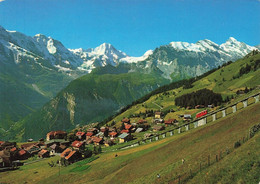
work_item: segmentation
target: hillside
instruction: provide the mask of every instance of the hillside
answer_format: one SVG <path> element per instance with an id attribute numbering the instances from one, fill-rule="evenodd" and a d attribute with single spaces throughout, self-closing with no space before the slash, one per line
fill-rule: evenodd
<path id="1" fill-rule="evenodd" d="M 175 98 L 179 97 L 185 94 L 200 90 L 205 88 L 213 91 L 222 95 L 223 100 L 229 101 L 231 99 L 238 96 L 237 93 L 238 90 L 243 90 L 246 88 L 259 90 L 260 81 L 258 79 L 260 76 L 259 64 L 260 62 L 260 53 L 256 52 L 257 53 L 252 53 L 237 61 L 232 63 L 226 64 L 222 67 L 220 67 L 215 71 L 210 73 L 209 75 L 205 74 L 203 78 L 188 80 L 183 81 L 181 86 L 180 82 L 170 84 L 162 87 L 147 95 L 143 98 L 135 102 L 133 106 L 129 107 L 126 111 L 120 114 L 112 119 L 109 124 L 113 121 L 117 122 L 117 126 L 121 125 L 120 121 L 125 117 L 131 118 L 131 122 L 135 122 L 137 118 L 131 117 L 131 116 L 153 110 L 154 111 L 161 111 L 166 112 L 170 110 L 176 111 L 167 114 L 165 118 L 172 118 L 179 119 L 178 116 L 180 114 L 191 113 L 194 115 L 200 109 L 189 109 L 181 108 L 175 105 Z M 152 119 L 148 117 L 141 116 L 142 118 L 146 118 L 150 123 Z M 248 72 L 242 72 L 242 71 L 248 66 Z"/>
<path id="2" fill-rule="evenodd" d="M 77 125 L 84 125 L 93 122 L 100 121 L 114 113 L 124 106 L 139 98 L 163 84 L 166 84 L 168 81 L 160 76 L 136 73 L 127 73 L 123 74 L 102 74 L 104 75 L 90 74 L 86 75 L 73 81 L 53 99 L 45 105 L 44 105 L 42 109 L 30 115 L 21 121 L 15 124 L 15 126 L 8 132 L 2 134 L 2 139 L 12 139 L 25 140 L 29 138 L 38 139 L 45 136 L 47 132 L 55 129 L 68 130 L 73 128 Z M 12 136 L 16 134 L 16 138 Z"/>
<path id="3" fill-rule="evenodd" d="M 166 183 L 178 183 L 179 174 L 181 182 L 190 183 L 215 183 L 219 182 L 224 183 L 257 183 L 260 179 L 258 174 L 260 170 L 259 162 L 260 146 L 260 133 L 248 140 L 248 132 L 251 127 L 259 123 L 260 115 L 260 104 L 258 103 L 246 108 L 231 115 L 201 127 L 157 141 L 126 150 L 115 151 L 101 154 L 98 159 L 90 163 L 84 160 L 66 167 L 60 167 L 60 175 L 58 167 L 50 168 L 48 164 L 49 159 L 28 165 L 24 166 L 18 170 L 6 173 L 0 173 L 1 182 L 12 183 L 18 183 L 22 181 L 29 183 L 56 183 L 60 182 L 73 183 Z M 245 141 L 239 148 L 234 148 L 235 142 L 243 140 L 244 136 Z M 220 160 L 216 162 L 215 156 L 221 154 Z M 57 157 L 50 158 L 55 162 L 60 158 Z M 208 166 L 208 157 L 210 154 L 210 166 Z M 181 159 L 186 159 L 183 165 Z M 160 178 L 157 178 L 157 174 L 160 174 Z M 114 157 L 116 153 L 119 157 Z"/>

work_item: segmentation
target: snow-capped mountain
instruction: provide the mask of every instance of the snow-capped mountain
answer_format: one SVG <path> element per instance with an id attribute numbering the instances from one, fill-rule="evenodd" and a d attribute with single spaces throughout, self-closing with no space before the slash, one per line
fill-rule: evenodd
<path id="1" fill-rule="evenodd" d="M 167 45 L 162 46 L 154 51 L 144 63 L 141 67 L 148 68 L 152 63 L 156 65 L 162 72 L 164 77 L 169 79 L 176 78 L 184 78 L 188 76 L 195 76 L 200 75 L 209 70 L 216 67 L 221 65 L 226 62 L 231 60 L 234 61 L 244 56 L 250 52 L 257 49 L 257 48 L 238 41 L 235 38 L 231 37 L 224 43 L 219 45 L 207 39 L 199 41 L 195 43 L 181 42 L 171 42 Z"/>

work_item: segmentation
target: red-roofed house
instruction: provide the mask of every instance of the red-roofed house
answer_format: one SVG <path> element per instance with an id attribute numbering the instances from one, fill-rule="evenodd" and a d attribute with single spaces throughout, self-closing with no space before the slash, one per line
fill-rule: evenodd
<path id="1" fill-rule="evenodd" d="M 76 141 L 78 140 L 74 141 L 71 145 L 73 148 L 78 149 L 84 149 L 85 145 L 85 143 L 80 141 Z"/>
<path id="2" fill-rule="evenodd" d="M 118 133 L 116 132 L 110 132 L 109 134 L 111 138 L 115 138 L 116 137 Z"/>
<path id="3" fill-rule="evenodd" d="M 128 123 L 130 123 L 130 119 L 126 118 L 125 118 L 121 121 L 124 123 L 130 124 Z"/>
<path id="4" fill-rule="evenodd" d="M 78 151 L 74 150 L 74 151 L 69 148 L 68 148 L 63 152 L 62 152 L 60 156 L 61 156 L 61 158 L 66 160 L 70 162 L 70 163 L 75 162 L 75 161 L 80 159 L 81 157 L 80 153 Z"/>
<path id="5" fill-rule="evenodd" d="M 79 139 L 81 140 L 86 138 L 86 133 L 84 132 L 77 132 L 76 135 L 78 138 Z"/>
<path id="6" fill-rule="evenodd" d="M 98 137 L 92 137 L 92 139 L 95 145 L 98 145 L 103 144 L 103 139 Z"/>
<path id="7" fill-rule="evenodd" d="M 14 148 L 10 149 L 10 152 L 14 152 L 18 149 L 16 147 L 12 147 Z"/>
<path id="8" fill-rule="evenodd" d="M 38 153 L 38 157 L 43 158 L 49 157 L 50 155 L 50 154 L 48 150 L 43 149 Z"/>
<path id="9" fill-rule="evenodd" d="M 18 155 L 19 159 L 24 160 L 24 159 L 28 159 L 30 156 L 29 152 L 25 151 L 27 150 L 21 149 L 18 153 Z"/>
<path id="10" fill-rule="evenodd" d="M 62 152 L 60 156 L 61 158 L 65 158 L 72 150 L 69 148 L 66 149 Z"/>
<path id="11" fill-rule="evenodd" d="M 132 127 L 132 125 L 130 124 L 125 124 L 125 128 L 126 130 L 130 130 Z"/>
<path id="12" fill-rule="evenodd" d="M 164 120 L 165 126 L 173 125 L 174 122 L 176 122 L 176 119 L 169 119 L 165 121 Z"/>
<path id="13" fill-rule="evenodd" d="M 123 133 L 129 133 L 129 130 L 123 129 L 120 133 L 122 134 Z"/>
<path id="14" fill-rule="evenodd" d="M 147 123 L 147 121 L 143 119 L 140 119 L 138 122 L 138 124 L 142 124 Z"/>

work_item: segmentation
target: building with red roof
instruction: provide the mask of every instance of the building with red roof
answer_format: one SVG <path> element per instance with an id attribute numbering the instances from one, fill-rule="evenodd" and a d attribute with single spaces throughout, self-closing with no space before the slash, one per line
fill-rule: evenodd
<path id="1" fill-rule="evenodd" d="M 116 137 L 118 133 L 116 132 L 110 132 L 109 135 L 111 138 L 115 138 Z"/>
<path id="2" fill-rule="evenodd" d="M 52 131 L 48 133 L 47 132 L 46 139 L 48 141 L 52 139 L 63 139 L 67 136 L 67 132 L 59 130 L 57 131 Z"/>
<path id="3" fill-rule="evenodd" d="M 80 132 L 80 131 L 76 133 L 76 135 L 78 138 L 78 139 L 82 140 L 80 139 L 85 139 L 86 137 L 86 133 L 84 132 Z"/>
<path id="4" fill-rule="evenodd" d="M 96 137 L 92 137 L 92 139 L 95 145 L 98 145 L 103 144 L 103 138 Z"/>
<path id="5" fill-rule="evenodd" d="M 85 143 L 80 141 L 76 141 L 78 140 L 74 141 L 71 145 L 73 148 L 78 149 L 83 149 L 85 145 Z"/>
<path id="6" fill-rule="evenodd" d="M 43 149 L 38 153 L 38 157 L 43 158 L 49 157 L 50 156 L 50 152 L 47 150 Z"/>
<path id="7" fill-rule="evenodd" d="M 176 122 L 176 119 L 169 119 L 165 121 L 164 120 L 165 126 L 172 125 L 173 125 L 174 122 Z"/>
<path id="8" fill-rule="evenodd" d="M 130 119 L 126 118 L 125 118 L 121 121 L 124 123 L 130 124 L 128 123 L 130 123 Z"/>

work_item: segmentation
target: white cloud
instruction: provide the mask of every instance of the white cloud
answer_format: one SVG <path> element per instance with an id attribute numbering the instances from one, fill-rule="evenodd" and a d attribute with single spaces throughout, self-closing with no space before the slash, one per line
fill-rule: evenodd
<path id="1" fill-rule="evenodd" d="M 0 0 L 0 3 L 4 1 L 6 0 Z"/>

